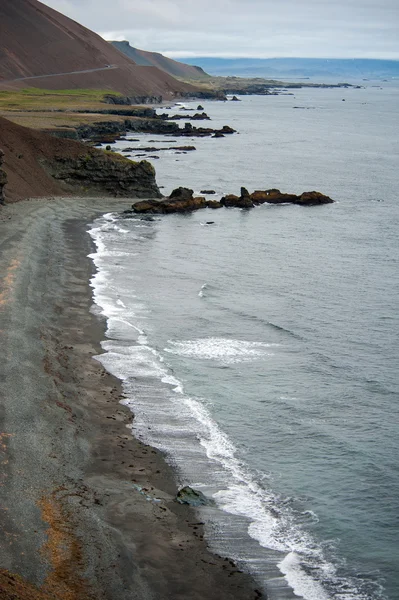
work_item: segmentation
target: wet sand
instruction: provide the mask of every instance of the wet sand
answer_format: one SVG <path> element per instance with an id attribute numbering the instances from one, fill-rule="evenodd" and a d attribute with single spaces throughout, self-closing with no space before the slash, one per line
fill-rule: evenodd
<path id="1" fill-rule="evenodd" d="M 74 199 L 27 200 L 0 209 L 0 498 L 0 597 L 30 600 L 55 599 L 164 600 L 248 600 L 262 597 L 255 582 L 228 560 L 208 552 L 202 529 L 194 510 L 174 502 L 177 486 L 174 473 L 159 452 L 143 444 L 131 435 L 132 413 L 119 403 L 122 393 L 119 381 L 107 373 L 93 357 L 101 352 L 100 342 L 104 337 L 104 322 L 90 312 L 92 299 L 89 281 L 93 267 L 87 255 L 94 249 L 86 227 L 97 215 L 129 206 L 129 201 Z"/>

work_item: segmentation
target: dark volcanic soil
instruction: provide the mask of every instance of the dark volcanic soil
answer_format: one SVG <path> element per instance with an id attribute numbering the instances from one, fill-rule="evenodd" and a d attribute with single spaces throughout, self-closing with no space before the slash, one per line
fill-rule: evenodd
<path id="1" fill-rule="evenodd" d="M 177 490 L 172 471 L 159 452 L 135 439 L 127 426 L 132 423 L 132 413 L 120 404 L 121 392 L 120 382 L 108 374 L 93 356 L 101 352 L 99 342 L 104 336 L 103 323 L 89 311 L 93 300 L 88 283 L 93 267 L 87 256 L 93 248 L 86 232 L 88 221 L 109 209 L 109 201 L 90 201 L 73 198 L 51 201 L 34 200 L 5 207 L 2 212 L 7 219 L 0 223 L 0 433 L 0 507 L 0 600 L 257 600 L 262 596 L 252 579 L 238 570 L 232 561 L 213 555 L 208 551 L 198 516 L 189 508 L 174 501 Z"/>

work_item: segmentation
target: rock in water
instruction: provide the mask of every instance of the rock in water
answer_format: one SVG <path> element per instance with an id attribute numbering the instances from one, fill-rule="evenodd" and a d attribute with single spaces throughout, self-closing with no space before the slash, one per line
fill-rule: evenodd
<path id="1" fill-rule="evenodd" d="M 193 197 L 193 190 L 188 188 L 183 187 L 179 187 L 179 188 L 174 189 L 171 193 L 169 197 L 170 200 L 191 200 Z"/>
<path id="2" fill-rule="evenodd" d="M 248 196 L 243 196 L 239 197 L 233 194 L 227 195 L 221 198 L 220 203 L 226 207 L 250 208 L 254 207 L 254 204 L 248 192 Z M 245 188 L 242 189 L 246 191 Z"/>
<path id="3" fill-rule="evenodd" d="M 187 504 L 194 507 L 198 507 L 198 506 L 210 504 L 210 501 L 206 498 L 202 492 L 195 490 L 189 486 L 185 486 L 178 491 L 176 498 L 177 502 L 181 504 Z"/>
<path id="4" fill-rule="evenodd" d="M 334 200 L 327 196 L 319 192 L 315 191 L 311 191 L 309 192 L 305 192 L 301 195 L 296 203 L 303 206 L 312 206 L 325 204 L 334 203 Z"/>
<path id="5" fill-rule="evenodd" d="M 217 209 L 222 208 L 223 205 L 222 205 L 220 201 L 214 200 L 208 200 L 207 203 L 207 207 L 213 209 Z"/>
<path id="6" fill-rule="evenodd" d="M 260 204 L 265 203 L 277 204 L 284 203 L 296 203 L 299 201 L 299 197 L 294 194 L 288 194 L 280 192 L 280 190 L 274 188 L 267 190 L 261 191 L 257 190 L 250 195 L 250 196 L 254 203 Z"/>
<path id="7" fill-rule="evenodd" d="M 190 212 L 207 207 L 207 202 L 205 198 L 201 197 L 188 198 L 186 199 L 180 197 L 170 198 L 158 201 L 154 199 L 145 200 L 132 205 L 132 208 L 135 213 L 145 213 L 160 214 L 179 213 Z"/>

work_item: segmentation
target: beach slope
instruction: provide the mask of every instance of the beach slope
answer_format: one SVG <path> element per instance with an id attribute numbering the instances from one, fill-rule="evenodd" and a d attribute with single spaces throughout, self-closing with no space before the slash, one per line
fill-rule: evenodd
<path id="1" fill-rule="evenodd" d="M 87 255 L 93 251 L 86 225 L 99 214 L 126 207 L 127 201 L 67 198 L 52 200 L 32 200 L 2 207 L 0 217 L 0 456 L 2 466 L 0 485 L 0 597 L 29 600 L 136 599 L 248 600 L 261 597 L 250 577 L 242 573 L 229 561 L 213 555 L 208 551 L 196 513 L 175 502 L 176 486 L 174 475 L 159 452 L 141 443 L 131 435 L 132 414 L 119 403 L 122 393 L 119 381 L 108 374 L 94 357 L 101 352 L 99 342 L 104 336 L 104 323 L 90 311 L 92 300 L 89 282 L 93 266 Z"/>

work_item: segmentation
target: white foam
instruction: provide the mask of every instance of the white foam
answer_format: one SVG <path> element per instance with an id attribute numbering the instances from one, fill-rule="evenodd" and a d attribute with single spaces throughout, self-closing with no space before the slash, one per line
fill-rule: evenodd
<path id="1" fill-rule="evenodd" d="M 110 222 L 117 220 L 118 216 L 116 213 L 106 213 L 102 215 L 102 218 L 106 220 L 107 221 L 112 221 Z"/>
<path id="2" fill-rule="evenodd" d="M 118 378 L 125 381 L 130 378 L 156 378 L 161 379 L 165 374 L 165 370 L 157 360 L 155 351 L 151 348 L 147 346 L 120 346 L 115 342 L 111 340 L 102 343 L 102 346 L 106 353 L 95 357 L 108 370 Z"/>
<path id="3" fill-rule="evenodd" d="M 269 348 L 276 345 L 259 342 L 252 342 L 243 340 L 209 337 L 211 338 L 200 338 L 195 340 L 181 341 L 168 341 L 169 347 L 163 349 L 168 353 L 191 358 L 210 360 L 215 360 L 227 364 L 253 360 L 271 355 Z"/>
<path id="4" fill-rule="evenodd" d="M 198 294 L 199 297 L 203 297 L 204 295 L 204 291 L 207 287 L 207 283 L 204 283 L 201 287 L 201 288 Z"/>
<path id="5" fill-rule="evenodd" d="M 176 378 L 169 374 L 162 376 L 162 382 L 172 386 L 174 391 L 179 394 L 183 394 L 184 393 L 183 384 Z"/>
<path id="6" fill-rule="evenodd" d="M 292 550 L 278 565 L 279 568 L 284 575 L 287 581 L 293 590 L 295 594 L 308 600 L 330 600 L 331 596 L 327 594 L 319 583 L 313 579 L 302 570 L 300 557 Z"/>

